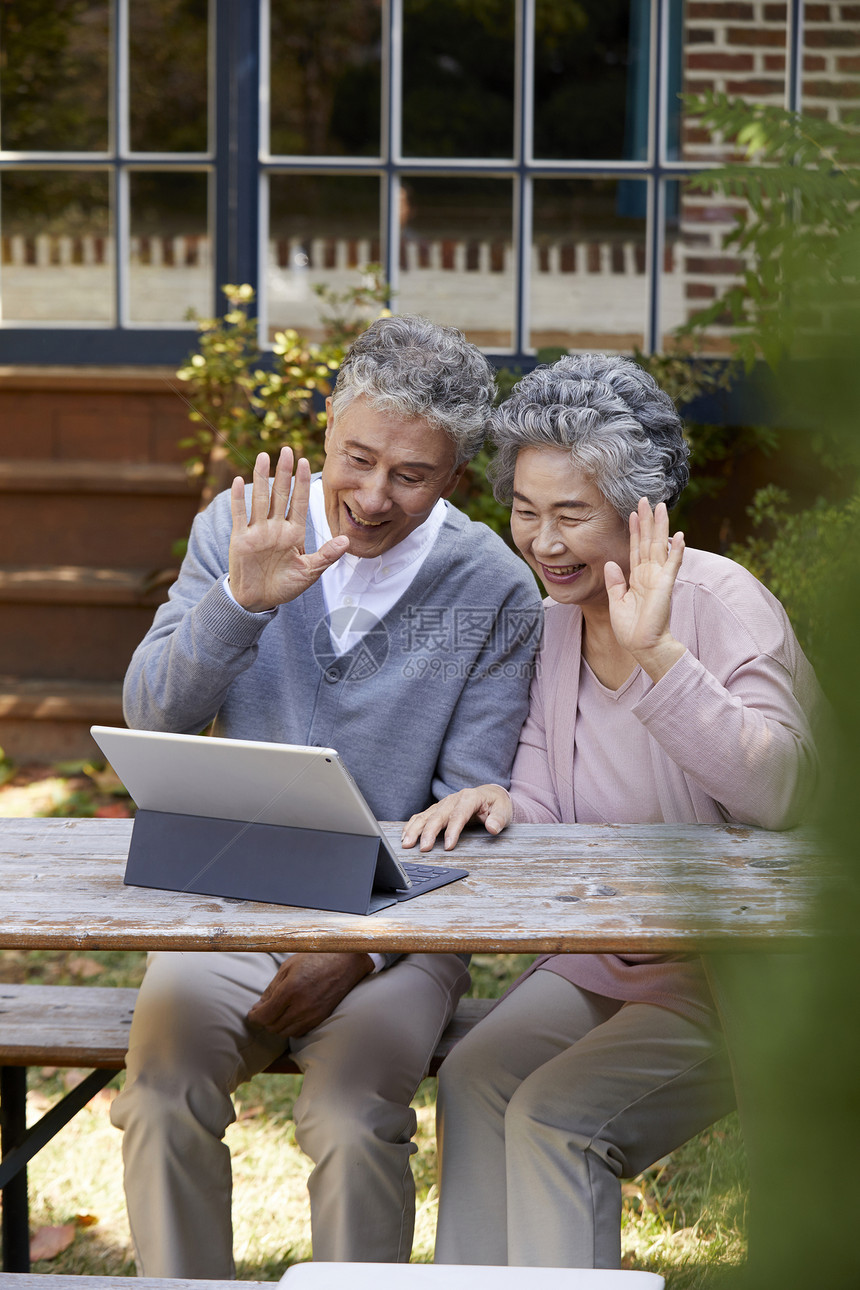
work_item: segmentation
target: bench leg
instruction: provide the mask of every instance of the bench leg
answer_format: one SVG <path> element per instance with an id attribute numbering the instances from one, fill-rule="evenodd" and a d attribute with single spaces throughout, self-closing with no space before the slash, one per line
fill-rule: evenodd
<path id="1" fill-rule="evenodd" d="M 29 1221 L 27 1191 L 27 1164 L 116 1073 L 113 1069 L 93 1071 L 28 1130 L 26 1126 L 26 1068 L 4 1066 L 0 1071 L 0 1121 L 2 1153 L 0 1157 L 0 1182 L 3 1200 L 2 1244 L 4 1272 L 29 1272 Z"/>
<path id="2" fill-rule="evenodd" d="M 2 1188 L 2 1248 L 3 1268 L 5 1272 L 28 1273 L 30 1269 L 29 1252 L 29 1228 L 26 1163 Z M 26 1067 L 1 1067 L 0 1072 L 0 1149 L 4 1158 L 23 1141 L 26 1133 Z"/>

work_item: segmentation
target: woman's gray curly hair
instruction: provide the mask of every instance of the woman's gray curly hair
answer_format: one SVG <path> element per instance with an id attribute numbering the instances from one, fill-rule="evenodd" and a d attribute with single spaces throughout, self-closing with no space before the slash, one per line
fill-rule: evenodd
<path id="1" fill-rule="evenodd" d="M 498 449 L 490 469 L 497 500 L 511 502 L 517 454 L 525 447 L 558 447 L 569 449 L 571 464 L 590 478 L 624 521 L 645 496 L 653 507 L 662 500 L 671 510 L 689 479 L 689 450 L 683 435 L 682 423 L 671 399 L 641 367 L 627 358 L 599 353 L 584 353 L 563 357 L 551 366 L 538 367 L 515 386 L 509 398 L 493 413 L 490 435 Z"/>
<path id="2" fill-rule="evenodd" d="M 445 431 L 454 442 L 458 465 L 474 457 L 484 442 L 495 391 L 495 377 L 486 357 L 457 330 L 414 315 L 395 315 L 378 319 L 354 341 L 340 368 L 332 398 L 332 407 L 335 417 L 361 395 L 378 411 L 410 419 L 421 418 Z"/>

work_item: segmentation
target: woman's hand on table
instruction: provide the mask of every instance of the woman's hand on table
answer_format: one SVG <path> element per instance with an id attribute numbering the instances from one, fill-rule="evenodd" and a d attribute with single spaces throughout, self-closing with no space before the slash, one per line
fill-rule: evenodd
<path id="1" fill-rule="evenodd" d="M 513 812 L 511 799 L 506 790 L 497 784 L 486 784 L 475 788 L 465 789 L 445 797 L 423 812 L 413 815 L 403 828 L 401 845 L 408 849 L 419 842 L 422 853 L 431 850 L 439 834 L 444 830 L 444 850 L 451 850 L 456 844 L 465 825 L 475 818 L 492 834 L 499 834 L 511 821 Z"/>
<path id="2" fill-rule="evenodd" d="M 681 566 L 684 550 L 684 533 L 678 532 L 669 540 L 668 512 L 664 503 L 659 503 L 653 512 L 646 498 L 641 498 L 637 510 L 630 517 L 630 569 L 628 582 L 618 563 L 608 561 L 604 568 L 612 629 L 617 640 L 656 683 L 685 652 L 685 647 L 672 636 L 670 629 L 671 598 L 674 584 Z"/>

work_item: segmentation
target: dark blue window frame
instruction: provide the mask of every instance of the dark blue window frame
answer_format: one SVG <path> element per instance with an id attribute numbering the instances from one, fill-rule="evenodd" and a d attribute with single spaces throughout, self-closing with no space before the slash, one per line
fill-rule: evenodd
<path id="1" fill-rule="evenodd" d="M 213 295 L 217 313 L 225 306 L 219 288 L 226 282 L 247 282 L 258 290 L 260 269 L 260 178 L 266 172 L 305 170 L 300 158 L 261 164 L 259 150 L 261 0 L 213 0 L 214 43 L 214 148 L 205 160 L 214 175 L 213 239 Z M 534 358 L 525 351 L 525 310 L 523 305 L 528 259 L 525 253 L 528 228 L 523 196 L 531 179 L 563 175 L 583 177 L 604 175 L 649 181 L 649 255 L 652 266 L 662 262 L 670 185 L 699 168 L 669 159 L 672 124 L 668 119 L 673 31 L 679 27 L 683 0 L 655 0 L 653 33 L 651 138 L 647 161 L 623 168 L 610 164 L 544 163 L 525 159 L 523 148 L 511 164 L 479 160 L 457 174 L 509 174 L 518 184 L 520 253 L 513 352 L 499 361 L 530 364 Z M 0 364 L 118 365 L 173 364 L 185 357 L 193 343 L 193 327 L 20 327 L 0 325 Z M 787 105 L 796 110 L 799 105 L 803 15 L 803 0 L 790 0 Z M 392 158 L 391 139 L 385 160 L 367 167 L 391 179 L 403 172 L 450 173 L 442 163 Z M 659 273 L 653 272 L 645 349 L 659 349 Z M 120 171 L 135 165 L 134 157 L 117 153 L 110 159 L 92 164 L 111 173 L 115 187 Z M 530 108 L 527 91 L 519 94 L 519 138 L 526 137 Z M 395 264 L 389 204 L 383 235 L 389 266 Z M 518 0 L 518 20 L 522 32 L 531 20 L 534 0 Z M 521 85 L 527 90 L 529 83 L 527 40 L 520 39 Z M 0 163 L 5 170 L 33 166 L 33 161 L 8 158 Z M 388 13 L 388 40 L 397 39 Z M 171 166 L 167 157 L 158 161 L 159 168 Z M 171 163 L 187 168 L 187 158 Z M 122 249 L 117 247 L 117 274 Z"/>

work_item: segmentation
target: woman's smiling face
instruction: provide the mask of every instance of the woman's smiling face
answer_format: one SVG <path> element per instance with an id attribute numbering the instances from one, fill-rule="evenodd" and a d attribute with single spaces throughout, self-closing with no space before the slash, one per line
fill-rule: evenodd
<path id="1" fill-rule="evenodd" d="M 629 529 L 588 476 L 571 464 L 569 451 L 559 447 L 528 447 L 519 452 L 515 467 L 511 531 L 516 546 L 543 583 L 549 595 L 560 603 L 580 605 L 584 609 L 602 609 L 608 605 L 603 571 L 606 561 L 618 562 L 626 577 L 629 571 Z"/>

